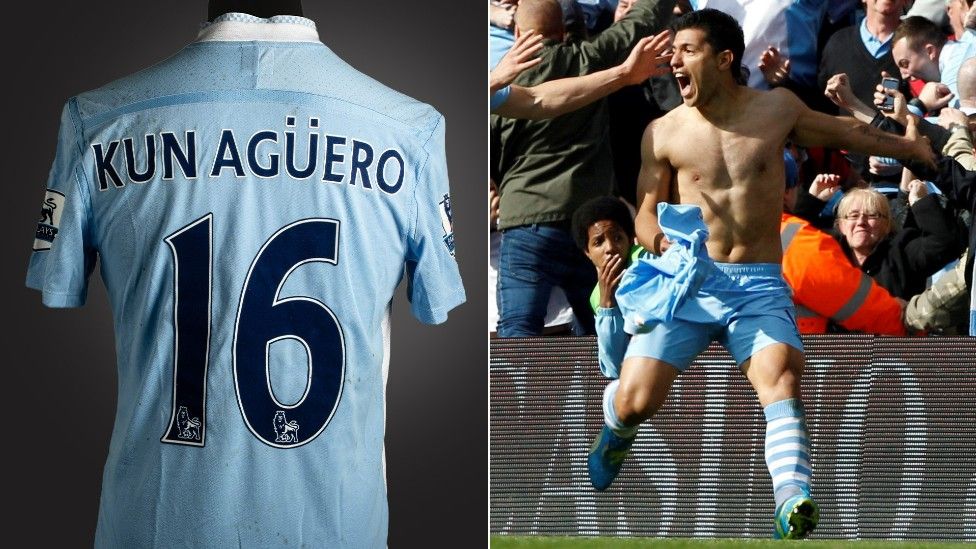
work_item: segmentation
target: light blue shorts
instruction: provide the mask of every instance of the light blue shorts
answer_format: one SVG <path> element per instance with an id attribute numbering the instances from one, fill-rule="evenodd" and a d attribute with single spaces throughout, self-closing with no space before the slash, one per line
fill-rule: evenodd
<path id="1" fill-rule="evenodd" d="M 760 350 L 773 343 L 784 343 L 801 351 L 803 347 L 796 324 L 795 311 L 790 289 L 783 278 L 780 264 L 748 264 L 714 263 L 714 268 L 697 293 L 682 304 L 670 322 L 651 322 L 637 330 L 629 342 L 625 357 L 647 357 L 662 360 L 683 372 L 712 341 L 717 341 L 730 352 L 739 366 Z"/>

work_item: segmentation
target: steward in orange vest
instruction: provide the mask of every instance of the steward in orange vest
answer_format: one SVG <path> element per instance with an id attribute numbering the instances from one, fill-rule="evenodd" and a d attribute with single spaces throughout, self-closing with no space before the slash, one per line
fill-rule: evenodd
<path id="1" fill-rule="evenodd" d="M 902 321 L 903 305 L 869 276 L 852 265 L 832 236 L 816 229 L 803 219 L 783 212 L 781 222 L 781 240 L 783 252 L 783 276 L 793 290 L 799 331 L 805 335 L 826 333 L 829 320 L 849 330 L 884 335 L 905 336 L 906 330 Z"/>

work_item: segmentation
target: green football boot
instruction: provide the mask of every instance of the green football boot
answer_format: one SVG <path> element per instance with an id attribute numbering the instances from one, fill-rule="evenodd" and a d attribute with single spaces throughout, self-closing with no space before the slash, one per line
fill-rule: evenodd
<path id="1" fill-rule="evenodd" d="M 807 494 L 798 494 L 785 501 L 776 512 L 774 539 L 802 539 L 807 537 L 816 527 L 819 521 L 819 507 Z"/>
<path id="2" fill-rule="evenodd" d="M 588 456 L 588 470 L 591 483 L 596 490 L 602 491 L 609 487 L 618 474 L 636 436 L 625 438 L 620 437 L 613 433 L 605 424 L 603 428 L 591 447 Z"/>

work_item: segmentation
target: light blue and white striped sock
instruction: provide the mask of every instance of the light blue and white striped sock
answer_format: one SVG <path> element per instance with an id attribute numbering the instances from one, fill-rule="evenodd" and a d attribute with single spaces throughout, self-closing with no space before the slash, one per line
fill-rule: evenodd
<path id="1" fill-rule="evenodd" d="M 809 457 L 809 439 L 805 422 L 803 404 L 797 399 L 787 399 L 767 405 L 763 410 L 767 421 L 765 444 L 765 459 L 771 475 L 777 509 L 789 498 L 800 493 L 809 494 L 810 488 L 811 467 Z"/>
<path id="2" fill-rule="evenodd" d="M 622 438 L 631 438 L 637 433 L 639 425 L 629 427 L 624 425 L 618 417 L 614 409 L 613 401 L 619 385 L 619 380 L 614 380 L 609 383 L 605 389 L 603 397 L 603 410 L 605 423 L 613 433 Z"/>

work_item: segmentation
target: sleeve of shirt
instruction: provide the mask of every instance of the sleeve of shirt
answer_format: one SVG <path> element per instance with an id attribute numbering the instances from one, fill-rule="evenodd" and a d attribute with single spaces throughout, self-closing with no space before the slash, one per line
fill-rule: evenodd
<path id="1" fill-rule="evenodd" d="M 511 86 L 506 86 L 498 90 L 493 93 L 490 100 L 490 112 L 495 112 L 500 107 L 505 104 L 509 97 L 511 92 Z"/>
<path id="2" fill-rule="evenodd" d="M 450 197 L 445 150 L 445 122 L 441 115 L 425 148 L 428 154 L 424 167 L 420 169 L 414 197 L 416 205 L 415 225 L 409 236 L 407 259 L 408 294 L 414 316 L 423 322 L 433 324 L 441 323 L 447 320 L 447 312 L 465 301 L 465 294 L 455 258 L 455 243 L 453 231 L 453 213 Z"/>
<path id="3" fill-rule="evenodd" d="M 940 278 L 926 290 L 910 299 L 905 311 L 905 326 L 918 330 L 944 329 L 953 326 L 956 322 L 953 313 L 960 305 L 964 306 L 968 296 L 967 283 L 965 277 L 965 253 L 962 261 L 957 262 L 956 266 Z"/>
<path id="4" fill-rule="evenodd" d="M 924 110 L 912 103 L 908 103 L 906 107 L 910 113 L 918 117 L 924 117 L 926 113 L 925 114 Z"/>
<path id="5" fill-rule="evenodd" d="M 954 95 L 953 99 L 950 101 L 949 106 L 958 109 L 960 105 L 960 94 L 958 88 L 958 76 L 963 62 L 972 57 L 976 56 L 976 44 L 966 42 L 948 41 L 943 47 L 942 51 L 939 56 L 939 62 L 941 78 L 941 83 L 946 85 Z"/>
<path id="6" fill-rule="evenodd" d="M 974 142 L 966 128 L 959 126 L 952 130 L 949 138 L 944 146 L 942 151 L 945 156 L 953 158 L 957 162 L 968 170 L 972 171 L 976 170 L 976 155 L 974 155 Z"/>
<path id="7" fill-rule="evenodd" d="M 78 118 L 70 101 L 63 110 L 55 160 L 50 172 L 44 197 L 40 209 L 26 281 L 26 286 L 42 291 L 42 302 L 49 307 L 77 307 L 85 304 L 89 277 L 95 264 L 96 252 L 90 238 L 90 202 L 80 165 L 82 152 Z"/>
<path id="8" fill-rule="evenodd" d="M 619 308 L 596 308 L 595 324 L 598 346 L 598 357 L 600 369 L 604 376 L 613 379 L 619 378 L 621 365 L 625 355 L 630 336 L 624 331 L 624 320 Z"/>

